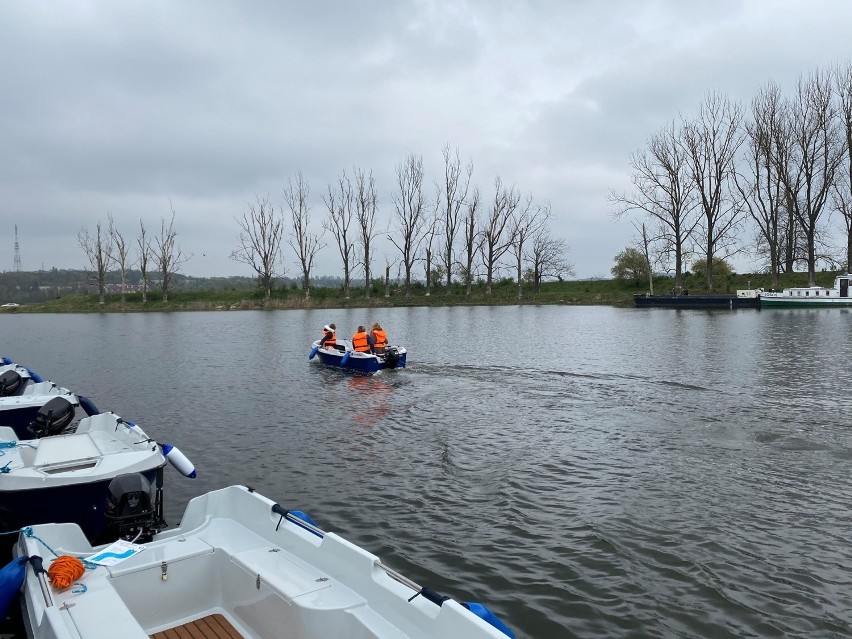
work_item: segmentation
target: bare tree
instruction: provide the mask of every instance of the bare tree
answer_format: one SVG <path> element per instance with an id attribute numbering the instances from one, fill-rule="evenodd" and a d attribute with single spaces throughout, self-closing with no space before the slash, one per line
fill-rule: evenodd
<path id="1" fill-rule="evenodd" d="M 471 197 L 466 203 L 466 213 L 463 221 L 464 225 L 464 250 L 465 260 L 464 264 L 461 268 L 465 286 L 465 292 L 466 296 L 470 296 L 472 291 L 472 286 L 474 274 L 473 271 L 475 260 L 481 246 L 481 237 L 479 230 L 478 212 L 480 207 L 480 193 L 479 189 L 475 187 Z"/>
<path id="2" fill-rule="evenodd" d="M 183 256 L 182 252 L 176 244 L 176 237 L 177 233 L 174 228 L 175 212 L 172 205 L 170 223 L 166 227 L 164 217 L 161 221 L 161 231 L 154 239 L 154 257 L 158 265 L 161 274 L 162 302 L 167 303 L 171 286 L 172 276 L 179 271 L 181 265 L 188 260 L 189 256 Z"/>
<path id="3" fill-rule="evenodd" d="M 430 296 L 432 287 L 434 283 L 432 279 L 440 281 L 440 265 L 437 275 L 433 268 L 435 257 L 434 248 L 440 227 L 440 220 L 438 217 L 438 206 L 437 204 L 428 215 L 426 220 L 422 243 L 423 249 L 423 256 L 425 274 L 426 280 L 425 285 L 426 291 L 425 295 Z"/>
<path id="4" fill-rule="evenodd" d="M 684 123 L 683 140 L 691 177 L 695 185 L 700 210 L 703 216 L 702 223 L 698 227 L 706 260 L 706 288 L 713 291 L 713 258 L 727 259 L 739 249 L 735 232 L 742 218 L 742 211 L 730 188 L 736 154 L 743 140 L 741 125 L 743 109 L 738 103 L 733 103 L 725 96 L 716 92 L 709 92 L 705 98 L 695 119 Z"/>
<path id="5" fill-rule="evenodd" d="M 118 268 L 120 277 L 121 293 L 121 303 L 123 308 L 126 301 L 126 289 L 127 271 L 130 265 L 128 261 L 130 245 L 116 227 L 112 215 L 108 212 L 108 231 L 114 251 L 114 263 Z"/>
<path id="6" fill-rule="evenodd" d="M 397 190 L 393 195 L 396 214 L 396 229 L 399 234 L 399 240 L 389 234 L 388 238 L 400 252 L 405 275 L 405 297 L 410 298 L 412 269 L 418 253 L 419 246 L 423 239 L 423 229 L 425 222 L 425 204 L 423 190 L 423 181 L 424 175 L 422 157 L 411 153 L 404 161 L 396 167 L 397 183 Z"/>
<path id="7" fill-rule="evenodd" d="M 397 264 L 396 260 L 390 262 L 386 257 L 385 264 L 384 289 L 384 297 L 389 299 L 390 295 L 390 272 L 392 267 Z"/>
<path id="8" fill-rule="evenodd" d="M 615 218 L 619 219 L 629 213 L 635 211 L 646 215 L 659 223 L 663 239 L 662 256 L 672 263 L 675 274 L 675 287 L 679 289 L 683 283 L 683 265 L 695 227 L 698 222 L 693 197 L 694 184 L 689 178 L 686 154 L 681 143 L 682 129 L 672 122 L 649 139 L 648 150 L 634 152 L 630 157 L 631 177 L 635 192 L 628 194 L 610 193 L 610 201 L 616 205 Z"/>
<path id="9" fill-rule="evenodd" d="M 355 202 L 360 246 L 361 264 L 364 270 L 365 290 L 365 297 L 369 299 L 371 295 L 371 276 L 372 242 L 377 235 L 375 230 L 376 224 L 377 198 L 374 179 L 372 173 L 366 174 L 360 168 L 354 168 L 354 174 L 356 186 Z"/>
<path id="10" fill-rule="evenodd" d="M 835 210 L 842 216 L 846 237 L 846 267 L 848 273 L 852 268 L 852 63 L 847 63 L 845 67 L 838 67 L 835 72 L 835 84 L 839 99 L 839 111 L 841 138 L 844 154 L 844 162 L 838 169 L 837 176 L 834 182 L 833 203 Z"/>
<path id="11" fill-rule="evenodd" d="M 332 233 L 335 239 L 343 265 L 343 294 L 345 299 L 349 299 L 350 295 L 351 277 L 355 253 L 354 230 L 349 230 L 353 222 L 355 203 L 355 196 L 351 183 L 344 170 L 338 178 L 336 188 L 329 184 L 327 194 L 323 199 L 329 214 L 323 222 L 323 228 Z"/>
<path id="12" fill-rule="evenodd" d="M 530 238 L 534 237 L 550 218 L 551 214 L 549 205 L 540 205 L 535 203 L 531 194 L 525 197 L 524 203 L 514 213 L 510 222 L 509 236 L 515 238 L 510 248 L 514 256 L 517 276 L 517 300 L 522 300 L 523 261 L 527 242 Z"/>
<path id="13" fill-rule="evenodd" d="M 470 161 L 466 166 L 463 174 L 458 148 L 452 153 L 448 143 L 443 147 L 444 169 L 444 184 L 439 188 L 441 203 L 440 207 L 441 225 L 443 232 L 443 245 L 440 256 L 446 276 L 446 293 L 451 293 L 452 277 L 453 271 L 456 263 L 454 246 L 456 237 L 461 229 L 463 222 L 461 214 L 467 197 L 473 170 L 473 165 Z"/>
<path id="14" fill-rule="evenodd" d="M 499 261 L 510 248 L 514 241 L 509 223 L 520 201 L 520 195 L 514 187 L 505 188 L 499 176 L 495 180 L 495 193 L 491 208 L 482 226 L 482 256 L 486 274 L 486 295 L 491 295 L 494 277 Z"/>
<path id="15" fill-rule="evenodd" d="M 321 243 L 322 234 L 311 233 L 310 226 L 310 209 L 308 202 L 309 188 L 300 170 L 296 175 L 296 183 L 288 178 L 288 185 L 284 190 L 284 198 L 291 213 L 293 234 L 288 242 L 295 252 L 301 268 L 303 289 L 305 293 L 305 299 L 310 299 L 310 276 L 316 255 L 325 245 Z"/>
<path id="16" fill-rule="evenodd" d="M 635 221 L 633 225 L 637 233 L 637 243 L 647 265 L 649 282 L 649 291 L 652 296 L 654 293 L 654 271 L 653 267 L 657 260 L 651 258 L 655 253 L 652 248 L 654 244 L 662 239 L 662 237 L 652 235 L 644 222 L 640 224 Z"/>
<path id="17" fill-rule="evenodd" d="M 100 305 L 105 304 L 106 282 L 106 275 L 114 260 L 112 237 L 108 232 L 103 231 L 99 220 L 95 227 L 95 232 L 92 236 L 85 227 L 78 232 L 78 241 L 85 254 L 91 268 L 88 272 L 90 279 L 97 285 Z"/>
<path id="18" fill-rule="evenodd" d="M 528 258 L 531 264 L 530 277 L 537 295 L 540 291 L 541 283 L 545 278 L 570 276 L 574 273 L 573 266 L 566 257 L 568 250 L 565 240 L 554 238 L 547 226 L 542 226 L 533 238 L 530 252 Z"/>
<path id="19" fill-rule="evenodd" d="M 245 264 L 252 268 L 258 277 L 258 284 L 264 295 L 264 306 L 269 305 L 275 280 L 278 275 L 276 268 L 281 260 L 281 243 L 284 235 L 285 225 L 283 214 L 275 211 L 275 207 L 270 202 L 268 197 L 262 198 L 256 194 L 254 204 L 247 203 L 248 210 L 235 219 L 240 228 L 239 240 L 240 246 L 229 255 L 231 259 Z"/>
<path id="20" fill-rule="evenodd" d="M 153 257 L 151 244 L 147 236 L 147 231 L 142 220 L 140 218 L 140 233 L 137 237 L 137 248 L 138 262 L 141 276 L 142 292 L 142 300 L 143 304 L 147 303 L 147 294 L 149 274 L 149 264 Z"/>
<path id="21" fill-rule="evenodd" d="M 734 174 L 734 181 L 746 210 L 758 229 L 758 253 L 766 255 L 773 289 L 778 286 L 781 263 L 781 247 L 784 207 L 784 192 L 783 183 L 778 173 L 778 165 L 775 159 L 779 154 L 775 146 L 786 141 L 783 131 L 783 111 L 780 90 L 776 84 L 770 82 L 752 101 L 752 121 L 745 125 L 746 137 L 744 159 L 745 171 Z"/>
<path id="22" fill-rule="evenodd" d="M 815 71 L 808 77 L 799 76 L 796 94 L 788 110 L 788 124 L 791 134 L 789 153 L 779 171 L 785 185 L 787 204 L 792 210 L 806 238 L 808 277 L 809 285 L 814 286 L 821 218 L 834 182 L 835 175 L 844 157 L 843 139 L 840 134 L 837 108 L 833 100 L 831 77 L 827 72 Z"/>

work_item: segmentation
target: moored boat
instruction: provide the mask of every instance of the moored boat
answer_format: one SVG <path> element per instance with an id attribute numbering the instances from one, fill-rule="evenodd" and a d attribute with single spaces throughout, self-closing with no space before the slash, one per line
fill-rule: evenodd
<path id="1" fill-rule="evenodd" d="M 736 295 L 730 294 L 708 294 L 690 295 L 687 291 L 683 293 L 665 295 L 639 294 L 634 295 L 634 301 L 637 308 L 669 308 L 692 309 L 746 309 L 759 307 L 759 290 L 738 290 Z"/>
<path id="2" fill-rule="evenodd" d="M 13 361 L 5 357 L 0 357 L 0 397 L 9 396 L 19 394 L 25 389 L 27 385 L 44 381 L 38 374 L 26 367 L 17 364 Z"/>
<path id="3" fill-rule="evenodd" d="M 367 373 L 374 373 L 380 370 L 406 367 L 407 357 L 407 352 L 405 348 L 400 346 L 388 346 L 383 354 L 375 354 L 367 352 L 357 352 L 353 349 L 351 341 L 338 339 L 334 347 L 321 347 L 319 340 L 315 341 L 310 352 L 309 359 L 318 358 L 320 362 L 326 366 Z"/>
<path id="4" fill-rule="evenodd" d="M 852 306 L 852 297 L 850 297 L 850 282 L 852 278 L 849 274 L 836 276 L 833 288 L 828 288 L 815 286 L 811 287 L 793 287 L 785 288 L 781 291 L 763 291 L 760 295 L 760 302 L 761 308 L 774 307 L 839 307 Z"/>
<path id="5" fill-rule="evenodd" d="M 14 394 L 0 397 L 0 426 L 11 428 L 18 439 L 27 439 L 33 436 L 31 426 L 38 420 L 53 422 L 58 415 L 63 415 L 72 410 L 74 420 L 99 414 L 99 410 L 89 398 L 76 394 L 67 388 L 61 387 L 50 381 L 35 381 L 31 378 L 17 389 Z"/>
<path id="6" fill-rule="evenodd" d="M 158 513 L 157 526 L 163 527 L 162 512 L 163 468 L 173 451 L 151 439 L 138 425 L 124 420 L 114 413 L 107 412 L 81 419 L 73 432 L 58 433 L 46 432 L 39 438 L 20 440 L 11 428 L 0 426 L 0 532 L 7 533 L 35 523 L 60 522 L 73 522 L 80 526 L 82 533 L 93 542 L 110 533 L 110 527 L 120 526 L 121 522 L 111 519 L 110 501 L 117 485 L 133 485 L 139 502 L 145 494 L 151 510 Z M 116 478 L 128 478 L 113 484 Z"/>
<path id="7" fill-rule="evenodd" d="M 333 637 L 384 639 L 503 639 L 515 636 L 491 611 L 477 603 L 463 604 L 416 584 L 383 563 L 376 556 L 333 533 L 323 531 L 303 512 L 289 511 L 246 487 L 233 486 L 191 499 L 177 529 L 162 531 L 140 546 L 92 546 L 77 526 L 66 524 L 41 524 L 21 533 L 15 551 L 18 558 L 29 558 L 22 592 L 24 622 L 32 639 L 141 639 L 180 636 L 315 639 Z M 58 556 L 84 557 L 97 567 L 85 571 L 75 587 L 58 590 L 45 573 Z"/>

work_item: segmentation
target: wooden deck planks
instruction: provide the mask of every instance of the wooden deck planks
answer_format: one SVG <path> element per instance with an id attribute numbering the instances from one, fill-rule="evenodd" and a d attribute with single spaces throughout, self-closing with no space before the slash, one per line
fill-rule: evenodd
<path id="1" fill-rule="evenodd" d="M 177 627 L 165 630 L 152 635 L 150 639 L 244 639 L 222 614 L 214 614 Z"/>

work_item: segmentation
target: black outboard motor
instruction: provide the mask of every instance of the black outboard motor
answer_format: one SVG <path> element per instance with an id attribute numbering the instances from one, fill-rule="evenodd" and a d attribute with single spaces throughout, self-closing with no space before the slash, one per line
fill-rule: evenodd
<path id="1" fill-rule="evenodd" d="M 13 370 L 8 370 L 0 374 L 0 397 L 12 396 L 20 389 L 23 384 L 23 379 L 19 373 Z"/>
<path id="2" fill-rule="evenodd" d="M 35 420 L 29 424 L 29 429 L 36 438 L 62 434 L 72 421 L 76 414 L 76 408 L 70 401 L 63 397 L 58 396 L 51 399 L 38 410 Z"/>
<path id="3" fill-rule="evenodd" d="M 106 526 L 98 543 L 107 543 L 121 539 L 138 543 L 146 543 L 165 525 L 161 511 L 162 503 L 161 488 L 152 494 L 152 486 L 148 479 L 140 473 L 131 473 L 118 476 L 112 479 L 108 487 L 107 505 L 105 511 Z"/>
<path id="4" fill-rule="evenodd" d="M 395 347 L 387 347 L 385 355 L 385 362 L 386 368 L 391 369 L 396 368 L 400 358 L 399 350 Z"/>

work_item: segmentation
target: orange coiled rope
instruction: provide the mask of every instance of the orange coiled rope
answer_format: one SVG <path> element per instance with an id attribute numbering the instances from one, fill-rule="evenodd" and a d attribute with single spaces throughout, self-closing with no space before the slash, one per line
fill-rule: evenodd
<path id="1" fill-rule="evenodd" d="M 63 590 L 68 588 L 79 578 L 85 573 L 85 568 L 82 562 L 79 558 L 68 555 L 63 555 L 56 558 L 51 564 L 48 569 L 48 573 L 53 587 L 59 590 Z"/>

